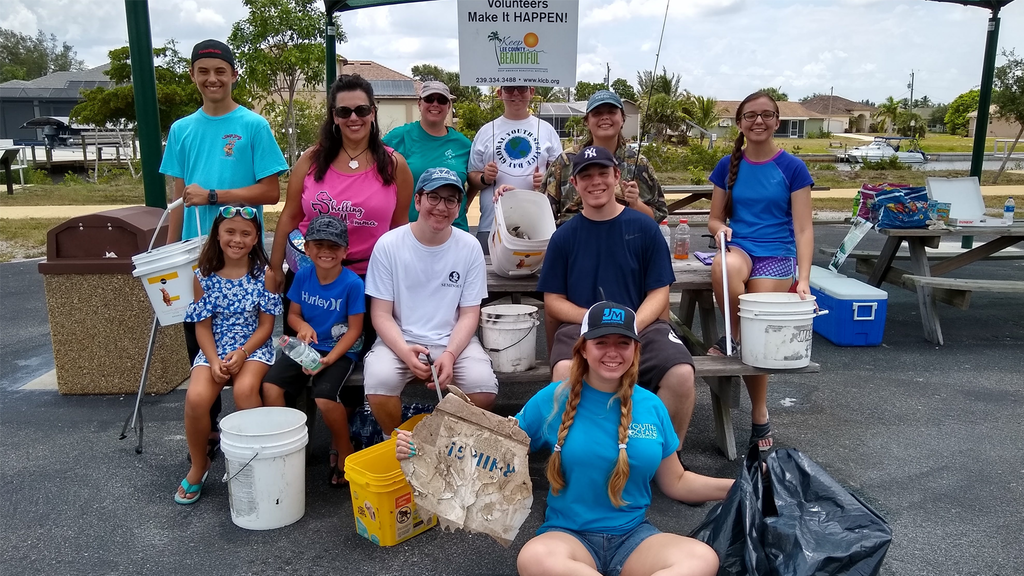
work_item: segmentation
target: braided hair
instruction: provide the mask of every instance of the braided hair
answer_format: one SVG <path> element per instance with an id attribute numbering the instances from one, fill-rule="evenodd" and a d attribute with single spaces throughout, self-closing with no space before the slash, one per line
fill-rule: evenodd
<path id="1" fill-rule="evenodd" d="M 343 92 L 362 91 L 366 96 L 369 104 L 376 114 L 377 109 L 371 84 L 358 74 L 343 74 L 332 84 L 328 98 L 326 117 L 320 129 L 319 140 L 312 152 L 312 163 L 314 170 L 314 179 L 318 182 L 322 181 L 331 164 L 341 153 L 344 141 L 339 129 L 335 128 L 334 113 L 337 94 Z M 386 187 L 396 183 L 395 171 L 397 167 L 395 162 L 384 146 L 377 121 L 371 122 L 368 148 L 381 181 Z"/>
<path id="2" fill-rule="evenodd" d="M 566 485 L 561 466 L 561 448 L 564 444 L 569 428 L 573 424 L 583 388 L 583 379 L 590 367 L 582 354 L 587 340 L 580 336 L 573 348 L 569 380 L 559 388 L 559 393 L 555 394 L 556 408 L 566 386 L 568 394 L 557 436 L 556 445 L 547 464 L 546 473 L 553 495 L 557 496 Z M 620 379 L 620 386 L 615 398 L 620 399 L 620 421 L 618 429 L 618 454 L 616 464 L 610 476 L 608 486 L 608 495 L 614 506 L 621 507 L 628 503 L 622 499 L 622 492 L 629 476 L 629 463 L 625 447 L 628 441 L 628 434 L 631 423 L 633 385 L 637 380 L 639 369 L 640 343 L 636 343 L 631 364 Z"/>
<path id="3" fill-rule="evenodd" d="M 730 158 L 728 175 L 726 185 L 725 218 L 727 219 L 731 216 L 732 200 L 732 190 L 737 178 L 742 155 L 743 148 L 745 141 L 742 131 L 740 131 L 734 143 L 734 146 Z M 771 96 L 764 92 L 758 91 L 747 96 L 737 107 L 735 114 L 735 121 L 737 128 L 740 124 L 745 106 L 752 101 L 762 98 L 766 98 L 771 101 L 777 115 L 780 111 L 777 103 Z"/>

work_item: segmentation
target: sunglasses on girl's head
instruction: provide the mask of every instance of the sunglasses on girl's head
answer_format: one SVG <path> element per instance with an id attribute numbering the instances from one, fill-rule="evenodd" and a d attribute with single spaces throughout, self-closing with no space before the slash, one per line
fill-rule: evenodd
<path id="1" fill-rule="evenodd" d="M 421 98 L 424 103 L 431 104 L 439 104 L 443 106 L 449 104 L 449 99 L 443 95 L 437 94 L 431 94 Z"/>
<path id="2" fill-rule="evenodd" d="M 233 218 L 236 214 L 247 220 L 251 220 L 254 219 L 257 213 L 254 208 L 247 206 L 242 207 L 230 206 L 223 206 L 220 210 L 220 215 L 227 219 Z"/>
<path id="3" fill-rule="evenodd" d="M 334 108 L 334 114 L 337 118 L 344 119 L 348 119 L 353 113 L 360 118 L 364 118 L 370 115 L 373 111 L 373 107 L 369 105 L 360 105 L 354 108 L 342 106 Z"/>
<path id="4" fill-rule="evenodd" d="M 775 111 L 765 111 L 760 113 L 754 112 L 747 112 L 741 115 L 742 119 L 751 122 L 755 121 L 759 115 L 765 122 L 775 119 L 778 115 Z"/>

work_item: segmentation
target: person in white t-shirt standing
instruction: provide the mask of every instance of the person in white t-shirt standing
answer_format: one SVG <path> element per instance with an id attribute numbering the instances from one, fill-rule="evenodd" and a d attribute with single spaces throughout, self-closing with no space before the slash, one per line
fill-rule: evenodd
<path id="1" fill-rule="evenodd" d="M 557 131 L 548 123 L 532 115 L 528 107 L 536 89 L 528 86 L 502 86 L 499 90 L 499 96 L 505 106 L 503 115 L 480 128 L 473 141 L 469 163 L 469 181 L 474 187 L 478 184 L 483 188 L 480 193 L 480 218 L 477 235 L 485 254 L 489 253 L 488 238 L 494 219 L 494 186 L 510 185 L 517 189 L 539 190 L 547 165 L 562 153 L 562 147 Z"/>
<path id="2" fill-rule="evenodd" d="M 417 184 L 414 200 L 419 216 L 417 220 L 387 232 L 376 243 L 368 264 L 365 291 L 371 298 L 370 313 L 378 337 L 364 360 L 364 389 L 372 412 L 386 438 L 402 421 L 401 391 L 414 378 L 428 382 L 429 389 L 434 387 L 427 353 L 433 359 L 441 389 L 454 382 L 477 406 L 488 410 L 494 405 L 498 386 L 489 358 L 475 334 L 480 319 L 480 304 L 487 295 L 485 259 L 479 245 L 469 233 L 453 227 L 464 191 L 462 179 L 449 168 L 431 168 L 424 171 Z"/>

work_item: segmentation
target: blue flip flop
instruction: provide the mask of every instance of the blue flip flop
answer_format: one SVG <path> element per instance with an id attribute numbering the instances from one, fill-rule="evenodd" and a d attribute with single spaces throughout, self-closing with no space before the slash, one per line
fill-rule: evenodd
<path id="1" fill-rule="evenodd" d="M 209 468 L 204 474 L 200 482 L 196 484 L 190 484 L 186 478 L 182 480 L 180 486 L 185 490 L 185 497 L 180 496 L 176 490 L 174 497 L 176 503 L 184 505 L 189 505 L 194 503 L 199 500 L 204 485 L 209 473 Z M 193 498 L 186 497 L 193 493 L 196 494 Z"/>

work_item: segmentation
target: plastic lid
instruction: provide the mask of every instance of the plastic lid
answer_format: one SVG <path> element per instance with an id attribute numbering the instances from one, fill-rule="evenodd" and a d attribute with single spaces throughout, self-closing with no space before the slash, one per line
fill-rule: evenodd
<path id="1" fill-rule="evenodd" d="M 688 223 L 688 219 L 684 218 L 681 218 L 679 221 L 680 224 L 686 224 Z"/>
<path id="2" fill-rule="evenodd" d="M 665 225 L 669 224 L 668 223 L 668 219 L 666 218 L 667 219 L 663 219 L 660 224 Z"/>

